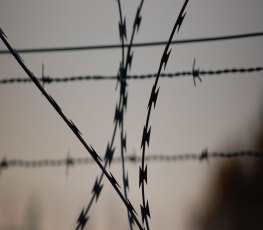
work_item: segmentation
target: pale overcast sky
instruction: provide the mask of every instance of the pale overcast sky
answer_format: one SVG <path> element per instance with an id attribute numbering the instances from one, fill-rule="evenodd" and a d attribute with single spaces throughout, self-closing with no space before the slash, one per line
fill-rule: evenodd
<path id="1" fill-rule="evenodd" d="M 191 77 L 171 79 L 160 79 L 160 90 L 157 104 L 150 121 L 152 128 L 150 147 L 146 154 L 166 154 L 199 153 L 206 148 L 210 151 L 222 151 L 254 148 L 252 140 L 261 116 L 263 79 L 260 73 L 234 74 L 215 76 L 201 76 L 202 84 L 198 80 L 195 88 Z M 119 19 L 117 1 L 93 0 L 64 1 L 0 0 L 0 24 L 13 48 L 29 48 L 110 44 L 120 44 L 118 27 Z M 33 211 L 35 218 L 34 229 L 74 229 L 75 223 L 82 208 L 88 204 L 94 182 L 100 171 L 96 164 L 71 167 L 67 176 L 65 167 L 34 169 L 12 168 L 2 172 L 0 179 L 0 229 L 30 229 L 28 223 Z M 72 157 L 85 157 L 89 155 L 64 123 L 33 84 L 0 85 L 0 141 L 0 159 L 25 159 L 64 158 L 69 152 Z M 187 222 L 194 210 L 199 208 L 203 197 L 202 193 L 209 182 L 209 174 L 213 174 L 218 161 L 214 160 L 210 164 L 194 162 L 163 163 L 155 162 L 148 164 L 148 183 L 146 191 L 151 211 L 150 229 L 187 229 Z M 112 133 L 115 108 L 118 98 L 115 81 L 83 81 L 46 85 L 45 89 L 55 98 L 65 113 L 72 119 L 82 132 L 85 140 L 93 146 L 102 157 Z M 173 40 L 258 32 L 262 32 L 262 16 L 263 2 L 259 0 L 246 1 L 242 0 L 190 0 L 186 9 L 187 13 L 183 25 Z M 191 71 L 194 58 L 200 70 L 262 66 L 263 54 L 262 37 L 237 40 L 179 45 L 174 45 L 165 72 Z M 41 65 L 45 64 L 45 74 L 52 77 L 60 77 L 82 75 L 116 75 L 121 58 L 121 49 L 56 53 L 21 54 L 26 64 L 35 75 L 41 77 Z M 135 37 L 135 42 L 145 42 L 167 40 L 184 1 L 161 0 L 145 0 L 142 10 L 142 20 L 139 32 Z M 129 80 L 128 85 L 128 108 L 124 118 L 127 135 L 127 152 L 140 155 L 141 136 L 146 117 L 147 106 L 154 79 L 147 80 Z M 98 202 L 92 208 L 87 229 L 129 229 L 125 207 L 107 181 Z M 135 48 L 131 74 L 145 74 L 157 72 L 164 46 Z M 130 181 L 129 196 L 138 214 L 140 214 L 141 193 L 138 187 L 139 164 L 126 163 Z M 27 77 L 11 55 L 0 55 L 0 79 L 19 77 Z M 139 1 L 121 1 L 127 25 L 127 36 L 130 37 L 133 21 Z M 121 183 L 120 164 L 114 164 L 111 169 Z M 116 142 L 116 156 L 120 156 L 119 145 L 120 135 L 117 131 Z M 7 49 L 0 41 L 0 50 Z"/>

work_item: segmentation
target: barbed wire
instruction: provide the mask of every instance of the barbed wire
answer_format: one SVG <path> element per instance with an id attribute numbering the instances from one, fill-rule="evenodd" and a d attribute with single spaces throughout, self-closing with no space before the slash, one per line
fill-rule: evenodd
<path id="1" fill-rule="evenodd" d="M 142 141 L 141 140 L 142 158 L 141 165 L 139 168 L 139 187 L 141 190 L 142 203 L 140 204 L 141 210 L 141 215 L 143 224 L 145 223 L 147 230 L 150 230 L 149 222 L 148 218 L 150 218 L 150 213 L 149 202 L 146 197 L 145 187 L 147 183 L 148 175 L 147 168 L 147 164 L 145 163 L 146 147 L 146 143 L 149 148 L 151 131 L 151 126 L 149 125 L 151 112 L 153 107 L 155 108 L 159 92 L 160 87 L 158 87 L 158 83 L 161 72 L 163 67 L 165 69 L 170 56 L 171 51 L 170 47 L 173 37 L 177 29 L 177 34 L 178 33 L 184 20 L 186 14 L 185 9 L 189 1 L 190 0 L 185 0 L 183 5 L 177 18 L 175 22 L 168 40 L 166 43 L 160 62 L 157 74 L 152 88 L 148 105 L 147 110 L 146 122 L 143 128 Z M 193 71 L 193 78 L 195 83 L 195 78 L 198 74 L 193 67 L 192 73 Z"/>
<path id="2" fill-rule="evenodd" d="M 0 172 L 11 167 L 16 167 L 33 168 L 51 166 L 51 167 L 66 166 L 67 172 L 70 166 L 81 164 L 96 163 L 101 169 L 101 176 L 96 178 L 92 192 L 92 197 L 87 208 L 83 208 L 77 220 L 77 229 L 83 229 L 89 219 L 88 215 L 88 211 L 95 200 L 97 201 L 103 188 L 102 179 L 105 175 L 126 206 L 128 211 L 128 217 L 131 230 L 133 229 L 132 224 L 135 221 L 140 229 L 146 229 L 141 225 L 136 216 L 137 214 L 127 196 L 128 182 L 128 175 L 125 169 L 124 161 L 141 162 L 139 169 L 139 187 L 142 191 L 142 203 L 140 203 L 142 223 L 146 225 L 147 230 L 150 229 L 148 221 L 150 217 L 150 212 L 149 205 L 144 188 L 147 182 L 147 161 L 163 161 L 170 162 L 175 161 L 192 160 L 207 161 L 211 158 L 257 157 L 260 158 L 263 156 L 262 152 L 245 151 L 228 153 L 218 152 L 209 154 L 206 149 L 200 154 L 160 155 L 145 155 L 146 142 L 149 147 L 151 128 L 149 125 L 151 110 L 153 106 L 155 107 L 159 91 L 158 84 L 159 77 L 167 77 L 172 78 L 186 76 L 193 76 L 194 85 L 196 85 L 196 79 L 202 82 L 200 75 L 218 75 L 232 73 L 259 72 L 263 70 L 262 67 L 243 68 L 235 69 L 235 68 L 219 70 L 205 70 L 201 71 L 195 68 L 195 58 L 194 61 L 192 71 L 186 71 L 175 73 L 161 74 L 162 67 L 165 69 L 171 52 L 170 45 L 177 44 L 235 39 L 257 36 L 262 36 L 263 33 L 259 33 L 206 38 L 192 39 L 177 41 L 172 41 L 175 31 L 179 32 L 180 28 L 185 16 L 185 8 L 189 0 L 185 0 L 184 4 L 177 19 L 168 42 L 154 42 L 133 44 L 133 35 L 130 44 L 124 44 L 124 36 L 126 39 L 126 29 L 125 20 L 120 13 L 121 20 L 119 24 L 120 36 L 122 41 L 122 45 L 109 45 L 82 47 L 70 47 L 30 49 L 18 50 L 20 53 L 67 51 L 97 49 L 122 48 L 122 60 L 118 76 L 76 76 L 61 78 L 51 78 L 48 76 L 44 76 L 43 66 L 42 69 L 42 78 L 36 78 L 32 72 L 25 66 L 17 51 L 12 48 L 7 41 L 6 37 L 0 27 L 0 34 L 1 38 L 8 48 L 9 51 L 0 51 L 0 54 L 4 54 L 10 51 L 21 66 L 31 79 L 6 79 L 0 80 L 0 84 L 7 84 L 33 82 L 38 88 L 80 141 L 92 157 L 88 158 L 71 158 L 68 154 L 68 158 L 55 160 L 54 159 L 34 160 L 28 161 L 16 159 L 7 160 L 5 157 L 0 162 Z M 66 116 L 51 95 L 47 94 L 44 88 L 44 83 L 65 82 L 87 80 L 114 80 L 120 83 L 120 96 L 118 104 L 116 108 L 114 120 L 115 126 L 112 138 L 112 142 L 108 144 L 104 159 L 104 165 L 95 150 L 82 138 L 81 133 L 71 119 Z M 142 151 L 142 156 L 137 158 L 135 155 L 123 156 L 126 151 L 126 133 L 124 136 L 124 111 L 127 106 L 127 97 L 126 80 L 131 79 L 148 79 L 153 77 L 157 78 L 152 89 L 148 107 L 148 112 L 145 125 L 143 129 L 142 141 L 141 145 Z M 133 55 L 130 48 L 135 47 L 157 46 L 155 45 L 166 45 L 160 64 L 159 70 L 157 74 L 135 75 L 127 76 L 127 70 L 131 65 Z M 105 168 L 113 162 L 122 162 L 122 170 L 124 190 L 124 196 L 120 191 L 120 186 L 112 174 Z M 118 123 L 120 127 L 121 136 L 121 156 L 118 158 L 113 158 L 114 152 L 113 144 Z M 140 6 L 137 11 L 132 35 L 137 27 L 138 32 L 141 20 L 140 11 Z M 128 48 L 126 63 L 124 63 L 124 48 Z M 39 85 L 42 81 L 43 86 Z M 118 2 L 120 6 L 120 0 Z"/>
<path id="3" fill-rule="evenodd" d="M 122 106 L 121 113 L 122 121 L 120 127 L 120 136 L 122 167 L 122 171 L 123 187 L 124 194 L 127 200 L 130 203 L 128 196 L 129 184 L 128 174 L 128 170 L 126 170 L 124 156 L 126 152 L 127 148 L 127 137 L 126 132 L 124 135 L 124 115 L 127 111 L 128 89 L 127 91 L 128 86 L 127 81 L 127 74 L 130 69 L 131 71 L 132 62 L 134 54 L 132 51 L 134 40 L 135 33 L 139 31 L 140 26 L 142 18 L 141 15 L 141 11 L 144 1 L 145 0 L 141 0 L 139 4 L 134 18 L 132 30 L 129 45 L 127 49 L 126 55 L 126 59 L 122 58 L 122 66 L 123 68 L 121 72 L 120 78 L 122 98 Z M 133 229 L 134 220 L 130 212 L 136 213 L 135 208 L 128 210 L 127 214 L 130 230 L 134 230 Z M 123 19 L 122 16 L 120 0 L 118 0 L 119 9 L 120 13 L 120 22 L 125 29 L 126 30 L 125 16 Z M 124 50 L 124 39 L 122 39 L 122 50 Z M 126 34 L 122 34 L 122 38 L 126 38 Z"/>
<path id="4" fill-rule="evenodd" d="M 129 208 L 127 210 L 128 219 L 130 230 L 134 230 L 133 229 L 134 220 L 141 229 L 140 224 L 137 219 L 134 219 L 132 213 L 137 214 L 128 198 L 128 190 L 129 186 L 128 177 L 128 172 L 126 172 L 125 167 L 124 153 L 126 152 L 126 145 L 127 141 L 126 134 L 124 136 L 124 114 L 127 110 L 127 100 L 128 96 L 126 79 L 128 68 L 131 68 L 133 53 L 131 53 L 131 49 L 135 33 L 135 29 L 137 28 L 137 33 L 140 25 L 140 20 L 137 20 L 140 16 L 137 11 L 130 41 L 126 55 L 126 61 L 125 58 L 125 52 L 124 41 L 127 40 L 126 23 L 125 17 L 123 17 L 122 12 L 121 4 L 120 0 L 117 0 L 118 6 L 120 19 L 119 24 L 119 31 L 122 49 L 121 54 L 121 60 L 119 69 L 117 77 L 116 76 L 117 81 L 116 90 L 120 83 L 120 90 L 118 106 L 116 107 L 114 120 L 115 124 L 114 135 L 115 138 L 116 128 L 119 123 L 120 133 L 120 138 L 122 171 L 123 187 L 124 196 L 126 200 L 129 204 Z M 88 208 L 83 208 L 77 221 L 77 225 L 76 229 L 83 229 L 86 225 L 89 218 L 88 213 L 94 200 L 94 197 L 96 197 L 96 202 L 97 202 L 103 187 L 102 181 L 103 177 L 103 172 L 101 176 L 96 178 L 95 184 L 91 194 L 93 194 L 87 207 Z M 109 162 L 109 167 L 112 159 L 114 150 L 112 150 L 105 154 L 105 167 L 107 166 L 107 162 Z M 108 144 L 108 149 L 113 149 L 113 146 Z M 139 8 L 143 7 L 142 6 L 143 0 L 142 1 Z"/>
<path id="5" fill-rule="evenodd" d="M 88 81 L 92 80 L 96 81 L 107 80 L 118 80 L 118 76 L 108 75 L 109 76 L 101 75 L 84 75 L 82 76 L 57 77 L 44 76 L 40 78 L 36 78 L 41 82 L 47 84 L 58 83 L 62 83 L 82 81 Z M 232 68 L 234 67 L 229 68 L 210 70 L 199 70 L 199 75 L 208 76 L 214 76 L 232 74 L 241 74 L 257 72 L 263 72 L 263 66 L 257 66 L 255 67 L 248 67 Z M 171 78 L 188 77 L 193 76 L 193 71 L 180 71 L 182 72 L 166 73 L 161 73 L 159 77 L 166 78 Z M 157 75 L 157 73 L 150 73 L 148 74 L 141 74 L 127 75 L 126 78 L 128 80 L 143 80 L 155 78 Z M 26 83 L 32 83 L 32 80 L 28 78 L 12 78 L 8 79 L 1 79 L 0 84 L 5 84 Z"/>
<path id="6" fill-rule="evenodd" d="M 125 50 L 124 45 L 125 39 L 127 42 L 126 20 L 125 16 L 122 13 L 121 1 L 119 0 L 118 0 L 119 18 L 119 30 L 122 48 L 122 57 L 120 65 L 120 69 L 118 83 L 120 83 L 120 96 L 119 100 L 123 103 L 121 103 L 121 107 L 119 113 L 121 118 L 120 127 L 120 143 L 121 165 L 122 179 L 123 185 L 123 189 L 124 195 L 126 200 L 129 201 L 128 196 L 128 173 L 127 171 L 127 176 L 125 170 L 124 153 L 126 152 L 127 138 L 126 133 L 124 136 L 124 117 L 125 113 L 127 110 L 127 106 L 128 94 L 126 78 L 127 74 L 127 70 L 128 64 L 131 68 L 132 61 L 132 57 L 130 53 L 133 40 L 134 32 L 132 33 L 131 38 L 126 55 L 126 60 L 125 57 Z M 130 211 L 134 212 L 134 208 L 133 210 L 127 210 L 127 216 L 130 230 L 133 230 L 133 220 Z"/>
<path id="7" fill-rule="evenodd" d="M 213 152 L 209 152 L 208 150 L 204 150 L 200 153 L 196 153 L 174 154 L 171 155 L 167 154 L 152 154 L 145 156 L 145 161 L 150 162 L 155 162 L 174 163 L 184 161 L 198 161 L 200 162 L 205 161 L 209 161 L 209 159 L 219 159 L 242 158 L 246 157 L 249 158 L 256 158 L 263 159 L 263 151 L 245 150 L 236 151 L 230 152 L 219 151 Z M 35 160 L 13 159 L 8 159 L 4 156 L 0 161 L 0 172 L 12 168 L 24 168 L 28 169 L 33 168 L 58 167 L 66 166 L 67 168 L 77 166 L 85 165 L 94 164 L 95 162 L 92 157 L 75 158 L 68 155 L 67 157 L 60 159 L 45 159 Z M 125 161 L 130 163 L 137 164 L 141 162 L 142 158 L 134 153 L 133 154 L 129 154 L 124 157 Z M 111 163 L 115 164 L 117 163 L 121 163 L 122 160 L 121 155 L 112 159 Z"/>
<path id="8" fill-rule="evenodd" d="M 32 80 L 35 85 L 63 120 L 66 124 L 71 130 L 83 146 L 87 151 L 93 158 L 98 166 L 111 184 L 117 194 L 129 211 L 136 223 L 139 228 L 143 230 L 143 228 L 137 218 L 134 212 L 133 213 L 134 209 L 130 202 L 126 200 L 123 194 L 121 193 L 119 184 L 112 173 L 106 169 L 102 163 L 101 159 L 94 148 L 86 142 L 82 136 L 82 134 L 72 120 L 70 119 L 63 113 L 61 108 L 50 94 L 48 94 L 32 72 L 28 69 L 23 60 L 18 53 L 9 43 L 6 36 L 0 27 L 0 37 L 5 45 L 21 67 Z M 86 217 L 81 213 L 79 217 L 78 222 L 87 222 Z M 95 183 L 94 192 L 98 191 L 102 188 L 97 186 L 97 183 Z"/>
<path id="9" fill-rule="evenodd" d="M 186 76 L 192 76 L 194 81 L 194 85 L 196 85 L 196 79 L 202 82 L 200 75 L 206 75 L 213 76 L 231 73 L 235 73 L 258 72 L 263 70 L 263 67 L 237 68 L 217 70 L 200 70 L 195 68 L 195 58 L 194 61 L 192 71 L 186 71 L 174 73 L 161 74 L 161 69 L 166 67 L 171 51 L 170 44 L 177 44 L 221 40 L 225 40 L 256 36 L 262 36 L 263 34 L 259 33 L 212 38 L 192 39 L 177 41 L 171 41 L 176 30 L 179 31 L 185 16 L 184 10 L 189 0 L 185 0 L 184 5 L 180 12 L 168 42 L 158 42 L 130 44 L 124 44 L 124 35 L 126 38 L 126 31 L 125 18 L 121 17 L 119 26 L 121 36 L 122 44 L 117 47 L 114 45 L 108 45 L 88 47 L 73 47 L 73 50 L 90 49 L 121 48 L 124 55 L 124 47 L 128 48 L 126 63 L 125 65 L 123 57 L 122 59 L 120 70 L 121 75 L 113 76 L 76 76 L 60 78 L 52 78 L 44 75 L 42 69 L 42 78 L 36 78 L 33 74 L 24 64 L 17 51 L 12 48 L 7 41 L 4 32 L 0 29 L 1 38 L 15 58 L 31 79 L 6 79 L 0 80 L 0 84 L 22 83 L 33 82 L 38 88 L 62 118 L 91 155 L 91 158 L 71 158 L 69 155 L 67 158 L 55 160 L 49 159 L 28 161 L 16 159 L 7 160 L 4 157 L 0 162 L 0 173 L 5 169 L 12 167 L 24 167 L 26 168 L 52 166 L 53 167 L 65 165 L 67 169 L 73 165 L 95 163 L 102 169 L 100 180 L 97 176 L 92 192 L 92 198 L 90 202 L 97 201 L 103 186 L 101 182 L 104 175 L 106 176 L 126 206 L 128 211 L 128 217 L 130 224 L 130 229 L 133 229 L 132 224 L 134 220 L 140 229 L 144 229 L 136 217 L 137 213 L 130 202 L 127 195 L 128 181 L 128 175 L 125 170 L 124 161 L 128 161 L 135 162 L 140 161 L 141 165 L 139 169 L 139 187 L 142 191 L 142 202 L 140 206 L 141 210 L 142 223 L 146 225 L 147 230 L 150 229 L 148 221 L 150 217 L 150 212 L 148 200 L 146 202 L 146 194 L 144 188 L 147 182 L 147 166 L 146 161 L 172 161 L 195 160 L 204 161 L 213 158 L 255 157 L 262 158 L 262 152 L 245 151 L 228 153 L 219 152 L 209 154 L 207 149 L 200 154 L 164 155 L 152 155 L 146 156 L 145 153 L 146 142 L 149 147 L 151 128 L 149 125 L 150 116 L 152 107 L 156 105 L 159 89 L 157 85 L 159 77 L 166 77 L 170 78 Z M 120 84 L 120 93 L 119 106 L 116 106 L 115 119 L 114 117 L 115 127 L 112 138 L 114 141 L 117 124 L 120 124 L 121 134 L 121 158 L 113 158 L 114 151 L 113 144 L 108 145 L 105 155 L 105 165 L 102 164 L 100 158 L 92 146 L 85 142 L 75 124 L 63 114 L 61 109 L 52 96 L 46 93 L 40 82 L 44 83 L 65 82 L 87 80 L 111 80 L 116 79 Z M 144 126 L 141 145 L 142 149 L 142 155 L 139 159 L 135 155 L 131 156 L 124 156 L 124 151 L 126 151 L 126 133 L 124 136 L 123 125 L 124 109 L 126 109 L 127 101 L 126 80 L 131 79 L 147 79 L 156 77 L 155 83 L 152 89 L 148 107 L 148 112 L 145 126 Z M 127 76 L 127 67 L 131 67 L 132 57 L 131 48 L 135 47 L 152 46 L 155 45 L 166 45 L 160 64 L 159 70 L 157 74 L 135 75 Z M 112 174 L 106 169 L 106 165 L 119 160 L 122 164 L 122 170 L 124 189 L 124 195 L 121 194 L 119 185 Z M 83 229 L 88 219 L 87 215 L 91 202 L 87 208 L 82 210 L 77 221 L 77 229 Z M 70 47 L 59 48 L 24 50 L 18 50 L 22 53 L 39 52 L 69 51 Z M 140 25 L 141 18 L 140 13 L 140 8 L 136 17 L 139 21 L 135 21 L 134 32 L 136 27 Z M 3 54 L 8 51 L 0 51 Z"/>
<path id="10" fill-rule="evenodd" d="M 89 219 L 88 215 L 91 208 L 95 201 L 97 202 L 100 196 L 103 186 L 102 181 L 104 177 L 104 173 L 102 171 L 101 175 L 96 178 L 92 191 L 92 195 L 86 208 L 83 208 L 78 218 L 77 223 L 76 229 L 83 229 L 86 225 Z M 113 157 L 115 153 L 115 149 L 114 144 L 116 135 L 117 127 L 119 123 L 118 116 L 117 116 L 119 108 L 120 108 L 121 104 L 120 100 L 117 106 L 116 104 L 116 108 L 114 116 L 114 126 L 112 135 L 110 140 L 107 145 L 105 152 L 104 159 L 104 166 L 105 168 L 110 167 Z M 67 172 L 68 170 L 68 164 L 67 166 Z"/>
<path id="11" fill-rule="evenodd" d="M 19 49 L 17 51 L 20 53 L 32 53 L 53 52 L 83 51 L 94 50 L 117 49 L 122 48 L 122 45 L 118 44 L 104 44 L 102 45 L 78 46 L 64 47 L 37 48 Z M 198 38 L 186 39 L 171 41 L 171 45 L 186 44 L 190 43 L 211 42 L 229 40 L 256 37 L 263 36 L 263 32 L 256 32 L 254 33 L 249 33 L 230 35 L 207 37 Z M 146 42 L 134 43 L 131 47 L 138 48 L 144 47 L 157 46 L 166 45 L 167 41 L 154 41 L 152 42 Z M 10 52 L 7 50 L 0 50 L 0 55 L 3 54 L 7 54 Z M 130 45 L 128 44 L 124 44 L 124 47 L 126 48 Z"/>

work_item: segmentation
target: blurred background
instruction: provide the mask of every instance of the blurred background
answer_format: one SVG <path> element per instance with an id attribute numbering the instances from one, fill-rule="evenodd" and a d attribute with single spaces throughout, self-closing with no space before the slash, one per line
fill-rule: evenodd
<path id="1" fill-rule="evenodd" d="M 150 123 L 152 127 L 150 147 L 145 154 L 170 155 L 192 153 L 200 154 L 203 150 L 227 152 L 243 150 L 262 150 L 263 110 L 262 94 L 263 84 L 262 72 L 201 76 L 202 83 L 197 80 L 195 88 L 192 76 L 159 80 L 160 90 L 156 108 L 152 113 Z M 262 229 L 262 187 L 259 180 L 262 176 L 262 164 L 259 158 L 237 160 L 209 159 L 210 161 L 148 162 L 148 181 L 146 192 L 151 212 L 150 229 Z M 95 180 L 100 171 L 96 164 L 69 167 L 24 168 L 16 167 L 1 170 L 0 183 L 0 229 L 74 229 L 76 221 L 82 209 L 88 205 Z M 81 46 L 109 44 L 120 44 L 118 5 L 116 1 L 92 0 L 62 1 L 2 0 L 0 4 L 0 25 L 12 46 L 17 49 L 29 48 Z M 89 157 L 87 152 L 34 85 L 13 83 L 0 86 L 0 159 L 22 159 L 26 160 L 59 159 L 67 157 Z M 85 140 L 94 147 L 102 159 L 114 127 L 113 120 L 119 93 L 115 89 L 117 81 L 103 80 L 45 84 L 45 88 L 58 103 L 68 117 L 72 119 L 82 133 Z M 188 2 L 187 13 L 180 31 L 173 40 L 262 32 L 262 16 L 263 2 L 259 0 L 244 1 L 240 0 L 200 0 Z M 214 70 L 228 68 L 244 68 L 262 66 L 263 55 L 262 36 L 244 39 L 174 45 L 165 72 L 191 71 L 194 59 L 199 70 Z M 121 49 L 102 49 L 89 51 L 23 54 L 21 56 L 30 70 L 38 77 L 42 77 L 42 63 L 45 76 L 60 77 L 83 75 L 116 75 L 121 59 Z M 145 0 L 142 10 L 142 20 L 139 32 L 135 37 L 134 42 L 166 41 L 184 1 L 161 0 Z M 145 122 L 148 102 L 154 78 L 145 80 L 128 80 L 128 108 L 124 118 L 124 124 L 127 135 L 127 153 L 139 156 L 143 127 Z M 86 229 L 129 229 L 125 207 L 109 183 L 104 179 L 104 187 L 97 203 L 92 206 Z M 164 46 L 134 48 L 132 68 L 129 74 L 145 74 L 157 72 Z M 141 192 L 139 188 L 139 163 L 126 162 L 130 186 L 128 196 L 140 216 Z M 0 54 L 0 79 L 25 78 L 26 74 L 10 54 Z M 126 19 L 127 35 L 129 41 L 136 11 L 140 1 L 121 0 L 122 10 Z M 113 163 L 110 169 L 121 184 L 121 163 Z M 115 142 L 115 156 L 120 157 L 120 134 L 118 130 Z M 0 50 L 7 49 L 1 41 Z M 241 224 L 243 219 L 247 224 Z"/>

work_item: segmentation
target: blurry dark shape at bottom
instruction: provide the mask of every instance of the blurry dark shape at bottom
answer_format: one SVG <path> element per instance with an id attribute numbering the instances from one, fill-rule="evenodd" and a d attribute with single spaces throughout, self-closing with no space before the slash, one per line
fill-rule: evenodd
<path id="1" fill-rule="evenodd" d="M 263 160 L 259 158 L 247 159 L 249 158 L 242 158 L 224 161 L 217 171 L 212 181 L 209 186 L 205 204 L 201 206 L 199 214 L 192 225 L 190 229 L 211 230 L 256 230 L 263 229 L 263 164 Z M 256 133 L 254 143 L 255 149 L 262 150 L 263 148 L 263 119 Z"/>
<path id="2" fill-rule="evenodd" d="M 219 171 L 211 187 L 211 192 L 208 198 L 208 205 L 204 205 L 203 215 L 200 219 L 199 225 L 200 229 L 207 230 L 252 230 L 263 229 L 263 185 L 262 181 L 263 175 L 263 161 L 259 160 L 243 160 L 226 161 Z"/>

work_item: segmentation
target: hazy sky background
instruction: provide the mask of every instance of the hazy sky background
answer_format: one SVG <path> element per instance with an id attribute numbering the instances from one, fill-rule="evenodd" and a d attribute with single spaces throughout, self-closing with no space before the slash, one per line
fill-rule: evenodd
<path id="1" fill-rule="evenodd" d="M 150 147 L 146 154 L 166 154 L 199 153 L 206 148 L 210 151 L 225 151 L 253 148 L 252 139 L 256 132 L 262 109 L 262 92 L 263 84 L 262 73 L 242 74 L 202 77 L 203 82 L 194 87 L 193 78 L 160 79 L 160 91 L 156 108 L 152 113 L 150 124 L 152 128 Z M 119 18 L 116 0 L 107 1 L 103 0 L 70 1 L 0 0 L 0 24 L 13 48 L 27 48 L 113 44 L 120 44 L 118 26 Z M 0 229 L 29 229 L 28 221 L 33 212 L 35 222 L 31 224 L 33 229 L 74 229 L 75 223 L 82 208 L 88 204 L 96 177 L 101 172 L 95 164 L 70 168 L 68 176 L 64 167 L 36 169 L 13 168 L 2 172 L 0 179 Z M 56 159 L 66 157 L 69 152 L 72 157 L 85 157 L 89 155 L 50 105 L 33 84 L 0 85 L 0 158 L 36 159 L 51 158 Z M 148 164 L 148 184 L 146 190 L 151 212 L 150 226 L 154 229 L 186 229 L 188 217 L 202 208 L 203 193 L 219 161 L 213 159 L 209 164 L 194 162 L 163 163 L 153 162 Z M 115 81 L 82 81 L 76 82 L 46 85 L 45 89 L 54 97 L 63 110 L 76 124 L 89 144 L 93 145 L 102 158 L 112 133 L 115 108 L 118 98 Z M 262 32 L 262 16 L 263 2 L 259 0 L 246 1 L 242 0 L 190 0 L 186 9 L 187 13 L 183 24 L 175 39 L 182 39 L 254 32 Z M 263 54 L 262 37 L 229 41 L 192 44 L 174 46 L 165 72 L 190 71 L 195 57 L 197 66 L 202 70 L 211 70 L 223 68 L 262 66 Z M 45 74 L 52 77 L 101 74 L 102 75 L 116 75 L 121 58 L 121 49 L 56 53 L 22 54 L 25 63 L 36 76 L 41 76 L 41 64 L 45 63 Z M 182 5 L 184 1 L 161 0 L 145 0 L 142 12 L 142 22 L 139 32 L 135 37 L 135 42 L 167 40 Z M 127 152 L 141 154 L 140 147 L 142 131 L 145 122 L 148 102 L 154 79 L 148 80 L 132 80 L 128 82 L 128 108 L 124 122 L 127 135 Z M 105 187 L 97 204 L 92 207 L 88 229 L 128 229 L 127 215 L 124 206 L 106 180 Z M 135 48 L 131 74 L 156 73 L 164 47 Z M 127 163 L 130 182 L 129 198 L 140 215 L 141 192 L 138 187 L 139 165 Z M 11 55 L 0 55 L 0 79 L 27 76 Z M 129 39 L 133 22 L 139 1 L 121 1 L 127 25 L 127 34 Z M 121 184 L 120 164 L 114 164 L 112 170 Z M 119 153 L 119 131 L 116 137 L 116 157 Z M 0 50 L 7 49 L 1 41 Z"/>

